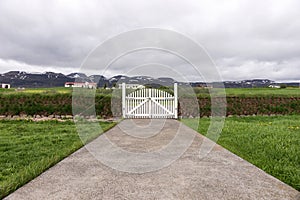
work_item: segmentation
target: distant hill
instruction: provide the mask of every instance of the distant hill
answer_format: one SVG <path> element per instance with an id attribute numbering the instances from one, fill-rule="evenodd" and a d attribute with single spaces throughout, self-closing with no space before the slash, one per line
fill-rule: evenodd
<path id="1" fill-rule="evenodd" d="M 110 78 L 107 78 L 101 75 L 94 75 L 88 76 L 83 73 L 73 73 L 66 75 L 59 73 L 50 72 L 40 73 L 29 73 L 22 71 L 11 71 L 0 75 L 0 83 L 9 83 L 13 87 L 37 88 L 40 87 L 63 87 L 66 82 L 96 82 L 99 87 L 109 87 L 118 86 L 115 84 L 124 83 L 122 82 L 133 84 L 140 84 L 157 87 L 158 85 L 169 86 L 173 85 L 176 80 L 166 77 L 155 78 L 147 76 L 136 76 L 130 77 L 122 75 L 117 75 Z M 277 85 L 284 84 L 288 86 L 299 86 L 299 83 L 277 83 L 271 80 L 265 79 L 251 79 L 253 80 L 233 81 L 216 82 L 208 83 L 201 82 L 181 83 L 178 84 L 185 85 L 189 85 L 189 84 L 193 87 L 205 87 L 207 86 L 218 87 L 223 84 L 226 88 L 240 88 L 263 87 L 267 87 L 270 85 Z"/>
<path id="2" fill-rule="evenodd" d="M 11 71 L 0 75 L 0 83 L 7 83 L 11 84 L 11 87 L 23 87 L 27 88 L 48 87 L 63 87 L 66 82 L 96 82 L 99 87 L 112 87 L 119 83 L 123 82 L 133 84 L 147 84 L 149 85 L 154 84 L 158 84 L 167 86 L 172 85 L 175 81 L 170 78 L 163 78 L 155 79 L 151 77 L 145 76 L 141 76 L 129 77 L 121 75 L 117 75 L 112 77 L 108 79 L 101 75 L 94 75 L 88 76 L 83 73 L 73 73 L 66 75 L 59 73 L 50 72 L 40 73 L 29 73 L 22 71 Z"/>
<path id="3" fill-rule="evenodd" d="M 65 82 L 71 82 L 75 80 L 74 78 L 71 78 L 63 74 L 59 73 L 50 72 L 42 73 L 28 73 L 21 71 L 11 71 L 0 75 L 0 83 L 7 83 L 11 84 L 12 87 L 27 87 L 31 88 L 36 87 L 54 87 L 63 86 Z"/>

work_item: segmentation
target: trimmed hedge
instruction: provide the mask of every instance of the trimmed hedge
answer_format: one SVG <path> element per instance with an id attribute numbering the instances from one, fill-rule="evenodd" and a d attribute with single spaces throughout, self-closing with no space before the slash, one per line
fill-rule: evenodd
<path id="1" fill-rule="evenodd" d="M 51 115 L 72 115 L 72 94 L 11 94 L 9 95 L 0 95 L 0 115 L 20 115 L 24 114 L 29 115 L 42 115 L 46 116 Z M 277 97 L 272 96 L 268 97 L 227 97 L 226 115 L 259 115 L 282 114 L 300 114 L 300 97 Z M 107 95 L 97 94 L 95 98 L 86 101 L 95 101 L 95 106 L 96 114 L 102 117 L 112 117 L 112 112 L 116 115 L 121 116 L 121 99 L 113 99 L 113 112 L 111 109 L 111 95 Z M 179 115 L 186 117 L 193 116 L 199 116 L 198 109 L 193 109 L 195 106 L 195 99 L 187 97 L 183 97 L 179 99 Z M 200 116 L 211 116 L 211 100 L 207 97 L 198 97 L 198 100 L 200 112 Z M 217 105 L 225 102 L 225 99 L 220 98 L 218 99 L 214 99 L 217 103 Z M 81 102 L 76 105 L 80 110 L 85 110 L 85 105 L 79 105 L 83 103 Z M 91 105 L 91 102 L 87 102 L 87 105 Z M 88 108 L 86 108 L 86 114 L 88 114 Z"/>
<path id="2" fill-rule="evenodd" d="M 53 115 L 72 115 L 72 94 L 56 94 L 52 95 L 38 94 L 12 94 L 10 95 L 0 95 L 0 115 L 20 115 L 24 114 L 29 115 L 46 115 L 44 116 Z M 111 99 L 110 95 L 96 95 L 95 100 L 95 108 L 97 115 L 104 116 L 111 116 L 112 114 L 110 109 L 111 105 Z M 80 105 L 75 106 L 80 108 Z"/>

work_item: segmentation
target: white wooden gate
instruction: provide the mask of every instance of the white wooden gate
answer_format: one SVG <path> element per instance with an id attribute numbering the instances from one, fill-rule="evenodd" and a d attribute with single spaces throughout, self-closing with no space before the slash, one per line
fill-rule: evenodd
<path id="1" fill-rule="evenodd" d="M 177 83 L 174 84 L 174 96 L 167 92 L 158 89 L 148 88 L 140 89 L 135 91 L 131 93 L 126 96 L 126 87 L 125 83 L 122 83 L 122 109 L 123 117 L 126 118 L 177 118 L 178 114 L 177 106 L 178 102 L 177 97 L 178 96 L 177 91 Z"/>

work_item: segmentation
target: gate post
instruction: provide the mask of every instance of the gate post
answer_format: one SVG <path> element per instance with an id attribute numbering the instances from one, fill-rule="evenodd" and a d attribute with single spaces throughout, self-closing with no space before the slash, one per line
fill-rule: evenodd
<path id="1" fill-rule="evenodd" d="M 174 116 L 176 120 L 178 117 L 178 90 L 177 83 L 174 83 L 174 107 L 175 105 L 174 110 L 174 115 L 176 116 Z"/>
<path id="2" fill-rule="evenodd" d="M 124 119 L 126 116 L 126 87 L 125 83 L 122 83 L 122 113 Z"/>
<path id="3" fill-rule="evenodd" d="M 152 93 L 152 88 L 149 88 L 148 98 L 150 99 L 148 101 L 149 105 L 148 109 L 149 107 L 149 118 L 152 118 L 152 105 L 151 101 Z"/>

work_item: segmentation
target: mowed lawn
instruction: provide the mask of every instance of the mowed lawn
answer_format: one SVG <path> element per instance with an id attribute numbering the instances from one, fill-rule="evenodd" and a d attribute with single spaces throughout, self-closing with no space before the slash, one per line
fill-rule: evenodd
<path id="1" fill-rule="evenodd" d="M 79 137 L 74 122 L 70 121 L 63 122 L 53 121 L 36 122 L 30 121 L 5 121 L 1 120 L 0 123 L 0 199 L 7 195 L 34 178 L 53 165 L 83 146 L 83 143 Z M 101 122 L 101 127 L 104 131 L 107 130 L 115 125 L 115 123 Z M 101 134 L 100 130 L 98 133 L 88 136 L 87 140 L 91 140 Z"/>
<path id="2" fill-rule="evenodd" d="M 82 142 L 77 133 L 74 123 L 70 121 L 65 122 L 49 121 L 42 122 L 22 121 L 0 121 L 0 199 L 20 187 L 79 148 L 83 146 Z M 278 116 L 270 117 L 266 116 L 244 117 L 234 117 L 226 118 L 224 129 L 217 142 L 227 149 L 252 163 L 273 176 L 294 187 L 295 189 L 300 190 L 300 114 L 293 116 Z M 201 118 L 198 131 L 205 134 L 210 122 L 209 118 Z M 198 122 L 198 119 L 182 119 L 183 122 L 194 129 Z M 114 123 L 103 122 L 101 126 L 105 131 L 115 125 Z M 89 139 L 96 138 L 99 134 L 91 135 Z"/>
<path id="3" fill-rule="evenodd" d="M 300 191 L 300 118 L 299 114 L 294 116 L 274 116 L 270 117 L 266 116 L 242 117 L 234 117 L 226 118 L 223 130 L 217 142 L 219 144 L 235 154 L 239 156 L 260 168 L 269 174 L 277 178 Z M 201 118 L 199 124 L 198 131 L 204 135 L 206 134 L 210 122 L 210 118 Z M 195 119 L 183 119 L 182 122 L 194 129 L 196 129 L 199 120 Z"/>

